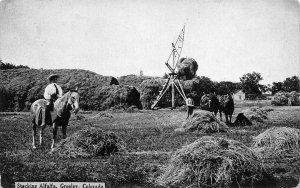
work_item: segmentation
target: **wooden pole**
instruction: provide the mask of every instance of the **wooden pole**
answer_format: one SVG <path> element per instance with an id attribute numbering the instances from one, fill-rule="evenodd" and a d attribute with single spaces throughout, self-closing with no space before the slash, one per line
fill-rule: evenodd
<path id="1" fill-rule="evenodd" d="M 172 109 L 176 108 L 175 107 L 175 90 L 174 85 L 174 83 L 175 85 L 174 80 L 172 80 Z M 171 76 L 174 77 L 174 75 Z"/>

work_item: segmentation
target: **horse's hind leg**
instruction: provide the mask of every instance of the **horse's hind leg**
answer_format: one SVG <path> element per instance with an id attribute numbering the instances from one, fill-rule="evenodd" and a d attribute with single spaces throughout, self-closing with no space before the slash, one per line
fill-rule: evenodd
<path id="1" fill-rule="evenodd" d="M 32 143 L 33 149 L 36 149 L 35 142 L 36 130 L 37 126 L 34 122 L 33 125 L 32 130 L 33 128 L 32 132 L 32 136 L 33 142 Z"/>
<path id="2" fill-rule="evenodd" d="M 52 139 L 51 152 L 52 152 L 55 146 L 55 143 L 57 135 L 57 127 L 56 123 L 53 123 L 53 135 Z"/>
<path id="3" fill-rule="evenodd" d="M 40 143 L 40 147 L 42 145 L 43 141 L 43 136 L 44 128 L 46 127 L 42 126 L 40 130 L 40 141 L 39 139 Z"/>

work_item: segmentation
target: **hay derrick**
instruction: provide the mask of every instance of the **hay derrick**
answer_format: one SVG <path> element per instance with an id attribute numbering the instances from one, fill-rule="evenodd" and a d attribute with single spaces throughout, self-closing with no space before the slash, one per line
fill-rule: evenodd
<path id="1" fill-rule="evenodd" d="M 183 124 L 182 131 L 202 131 L 211 133 L 218 132 L 225 132 L 228 130 L 228 126 L 225 123 L 218 120 L 213 116 L 211 112 L 201 110 L 196 112 L 195 112 L 190 119 L 189 119 Z"/>
<path id="2" fill-rule="evenodd" d="M 159 178 L 157 182 L 163 186 L 185 187 L 187 186 L 210 187 L 229 187 L 232 185 L 254 183 L 262 178 L 262 169 L 261 160 L 256 156 L 254 152 L 243 144 L 237 141 L 215 137 L 208 136 L 204 136 L 193 143 L 183 147 L 175 152 L 164 172 Z"/>
<path id="3" fill-rule="evenodd" d="M 69 137 L 61 141 L 54 150 L 54 154 L 56 154 L 60 157 L 65 158 L 88 157 L 109 155 L 116 152 L 121 151 L 125 149 L 125 143 L 112 132 L 106 132 L 101 129 L 93 128 L 88 128 L 90 129 L 82 130 L 78 131 Z"/>
<path id="4" fill-rule="evenodd" d="M 273 127 L 260 134 L 256 137 L 254 139 L 253 147 L 256 152 L 264 157 L 277 156 L 281 156 L 285 154 L 286 153 L 296 151 L 300 149 L 300 130 L 298 129 L 286 127 Z"/>

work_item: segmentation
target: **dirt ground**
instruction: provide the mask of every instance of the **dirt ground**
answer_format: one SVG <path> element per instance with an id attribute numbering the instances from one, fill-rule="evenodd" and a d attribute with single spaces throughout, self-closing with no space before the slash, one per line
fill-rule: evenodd
<path id="1" fill-rule="evenodd" d="M 108 187 L 155 187 L 154 179 L 160 175 L 162 169 L 168 162 L 172 153 L 183 146 L 193 142 L 200 137 L 208 134 L 199 132 L 187 133 L 175 133 L 175 129 L 181 127 L 185 120 L 186 112 L 178 109 L 172 110 L 166 109 L 152 111 L 116 112 L 108 111 L 100 112 L 96 111 L 90 112 L 81 112 L 76 116 L 72 114 L 67 133 L 69 135 L 88 127 L 95 127 L 116 133 L 126 144 L 127 154 L 122 156 L 121 154 L 105 157 L 97 157 L 86 159 L 81 158 L 64 160 L 56 158 L 50 153 L 50 148 L 52 131 L 49 126 L 45 132 L 45 139 L 44 145 L 35 150 L 32 149 L 31 122 L 31 117 L 29 113 L 0 113 L 0 146 L 1 158 L 0 167 L 2 178 L 2 186 L 7 187 L 12 187 L 14 181 L 92 181 L 105 182 Z M 268 119 L 261 123 L 255 123 L 254 125 L 245 127 L 231 127 L 229 132 L 225 133 L 215 133 L 209 135 L 223 137 L 233 139 L 241 142 L 250 147 L 252 144 L 253 138 L 267 129 L 276 126 L 283 126 L 296 128 L 300 128 L 300 107 L 288 106 L 281 107 L 277 106 L 270 106 L 269 101 L 252 101 L 250 102 L 235 103 L 236 108 L 233 117 L 233 122 L 237 114 L 252 106 L 257 106 L 271 109 L 267 114 Z M 255 187 L 295 187 L 300 177 L 300 154 L 297 152 L 292 155 L 285 158 L 273 160 L 264 160 L 264 164 L 269 180 L 260 185 L 255 185 Z M 63 138 L 59 131 L 59 141 Z"/>

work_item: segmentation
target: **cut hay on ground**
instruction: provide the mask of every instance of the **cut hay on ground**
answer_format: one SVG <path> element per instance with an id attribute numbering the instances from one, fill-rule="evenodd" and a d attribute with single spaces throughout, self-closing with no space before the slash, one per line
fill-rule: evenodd
<path id="1" fill-rule="evenodd" d="M 251 122 L 255 121 L 256 122 L 265 122 L 263 121 L 267 119 L 267 111 L 262 108 L 255 106 L 254 107 L 250 107 L 250 108 L 245 110 L 242 112 Z"/>
<path id="2" fill-rule="evenodd" d="M 254 183 L 262 178 L 262 165 L 261 161 L 252 150 L 243 144 L 237 141 L 217 137 L 205 136 L 186 146 L 176 151 L 174 155 L 172 156 L 169 164 L 165 169 L 163 174 L 158 178 L 157 183 L 162 186 L 181 187 L 193 186 L 202 187 L 230 187 L 236 185 L 240 185 Z"/>
<path id="3" fill-rule="evenodd" d="M 268 129 L 254 138 L 254 142 L 252 148 L 258 153 L 264 157 L 275 156 L 280 156 L 288 152 L 292 152 L 295 150 L 299 150 L 300 148 L 300 130 L 298 129 L 286 127 L 274 127 L 269 129 Z"/>
<path id="4" fill-rule="evenodd" d="M 102 156 L 109 155 L 116 152 L 125 150 L 125 143 L 118 137 L 114 133 L 110 132 L 106 132 L 101 129 L 95 128 L 88 128 L 90 129 L 82 130 L 78 131 L 69 137 L 63 140 L 58 144 L 53 153 L 58 155 L 59 157 L 66 158 L 90 157 L 97 156 Z"/>
<path id="5" fill-rule="evenodd" d="M 201 110 L 196 112 L 195 112 L 190 119 L 189 119 L 185 122 L 184 123 L 182 127 L 174 131 L 185 131 L 183 132 L 190 131 L 202 131 L 207 133 L 222 132 L 227 132 L 228 128 L 228 127 L 225 123 L 218 120 L 213 116 L 211 112 Z"/>

